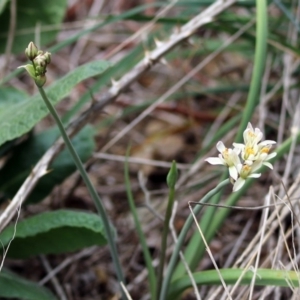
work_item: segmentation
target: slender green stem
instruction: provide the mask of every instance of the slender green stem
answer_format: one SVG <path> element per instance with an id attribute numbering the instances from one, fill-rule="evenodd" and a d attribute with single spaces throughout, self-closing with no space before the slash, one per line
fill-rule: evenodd
<path id="1" fill-rule="evenodd" d="M 129 175 L 128 165 L 128 161 L 126 158 L 124 171 L 125 175 L 125 181 L 127 196 L 131 212 L 133 216 L 134 221 L 139 238 L 142 248 L 145 261 L 148 272 L 148 276 L 151 296 L 151 299 L 154 300 L 156 299 L 156 278 L 154 268 L 153 268 L 151 256 L 149 250 L 139 219 L 134 200 L 131 190 Z M 128 149 L 126 156 L 127 157 L 128 157 L 129 151 Z"/>
<path id="2" fill-rule="evenodd" d="M 198 232 L 195 232 L 190 239 L 184 251 L 184 255 L 186 262 L 189 266 L 190 270 L 193 272 L 199 264 L 200 259 L 203 255 L 203 251 L 198 251 L 203 248 L 203 241 L 201 237 Z M 199 219 L 200 227 L 203 233 L 206 238 L 206 232 L 210 227 L 216 211 L 216 207 L 207 207 L 205 213 L 201 217 L 201 224 Z M 182 262 L 179 262 L 176 267 L 174 271 L 172 276 L 172 280 L 175 280 L 182 276 L 186 273 L 186 268 Z M 222 194 L 218 193 L 211 198 L 210 203 L 215 204 L 219 203 L 221 195 Z M 226 170 L 223 174 L 221 178 L 220 177 L 221 182 L 227 178 L 228 178 L 228 171 Z M 194 250 L 197 249 L 197 251 Z"/>
<path id="3" fill-rule="evenodd" d="M 158 273 L 157 284 L 157 288 L 158 296 L 156 297 L 159 297 L 160 292 L 162 284 L 164 267 L 165 261 L 166 252 L 167 244 L 167 239 L 169 231 L 169 225 L 175 198 L 175 190 L 174 186 L 169 188 L 169 193 L 167 209 L 166 211 L 164 223 L 162 236 L 159 263 Z"/>
<path id="4" fill-rule="evenodd" d="M 250 88 L 245 108 L 243 110 L 242 118 L 238 132 L 235 139 L 235 142 L 241 142 L 243 137 L 243 133 L 245 129 L 253 114 L 256 107 L 259 102 L 261 86 L 265 67 L 266 60 L 268 33 L 268 13 L 267 8 L 268 4 L 266 0 L 256 0 L 256 18 L 257 22 L 256 31 L 256 41 L 254 63 L 253 71 L 252 75 Z"/>
<path id="5" fill-rule="evenodd" d="M 99 214 L 102 219 L 107 238 L 111 253 L 113 261 L 116 271 L 119 282 L 125 283 L 123 274 L 118 254 L 116 245 L 111 229 L 110 223 L 109 221 L 103 205 L 100 200 L 99 196 L 91 182 L 87 173 L 65 130 L 63 125 L 54 107 L 48 98 L 43 88 L 42 87 L 38 87 L 40 93 L 49 111 L 57 124 L 66 145 L 84 181 L 97 209 Z M 123 298 L 125 299 L 125 295 Z"/>
<path id="6" fill-rule="evenodd" d="M 166 275 L 163 281 L 162 287 L 159 300 L 163 300 L 167 299 L 167 295 L 169 286 L 173 272 L 177 262 L 180 250 L 184 242 L 186 236 L 188 232 L 188 231 L 194 222 L 192 214 L 191 216 L 190 214 L 184 225 L 178 237 L 178 240 L 173 251 L 167 270 Z M 230 179 L 226 179 L 218 184 L 219 185 L 205 195 L 199 202 L 200 203 L 206 203 L 215 195 L 221 191 L 223 187 L 229 183 L 230 183 Z M 200 205 L 197 205 L 194 209 L 193 211 L 196 216 L 202 209 L 204 207 Z"/>

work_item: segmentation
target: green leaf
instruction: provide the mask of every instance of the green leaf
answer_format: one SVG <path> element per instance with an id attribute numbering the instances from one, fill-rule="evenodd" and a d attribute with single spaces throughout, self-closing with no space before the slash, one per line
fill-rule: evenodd
<path id="1" fill-rule="evenodd" d="M 8 250 L 8 256 L 14 258 L 26 258 L 41 254 L 55 254 L 75 251 L 87 247 L 95 245 L 101 246 L 107 244 L 102 221 L 98 215 L 90 213 L 66 210 L 59 210 L 57 211 L 45 212 L 35 216 L 23 220 L 18 223 L 16 234 Z M 14 228 L 13 225 L 6 228 L 0 235 L 0 240 L 6 247 L 13 236 Z"/>
<path id="2" fill-rule="evenodd" d="M 2 270 L 0 274 L 0 295 L 1 299 L 6 298 L 14 298 L 28 300 L 57 300 L 57 298 L 45 288 L 41 286 L 36 283 L 26 280 L 18 276 L 13 273 L 6 270 Z"/>
<path id="3" fill-rule="evenodd" d="M 67 2 L 66 0 L 23 0 L 17 2 L 16 20 L 16 32 L 12 49 L 12 53 L 19 53 L 24 51 L 30 41 L 33 41 L 35 37 L 34 29 L 38 26 L 50 25 L 53 27 L 57 28 L 45 31 L 42 30 L 40 37 L 41 45 L 44 45 L 54 40 L 55 37 L 59 30 L 59 26 L 53 26 L 61 23 L 65 14 Z M 0 22 L 1 26 L 0 31 L 0 53 L 4 53 L 7 40 L 7 34 L 9 30 L 10 12 L 10 5 L 5 5 L 7 1 L 0 1 L 0 14 L 2 9 L 3 11 L 0 17 Z"/>
<path id="4" fill-rule="evenodd" d="M 23 65 L 17 68 L 24 68 L 27 72 L 31 78 L 35 79 L 36 77 L 34 68 L 32 64 L 26 64 L 28 65 Z"/>
<path id="5" fill-rule="evenodd" d="M 9 160 L 0 171 L 0 190 L 8 198 L 12 198 L 13 196 L 30 173 L 32 168 L 47 150 L 59 136 L 59 132 L 57 128 L 52 128 L 36 135 L 30 136 L 27 141 L 24 142 L 15 148 L 13 153 Z M 28 198 L 26 202 L 28 203 L 41 201 L 50 193 L 55 186 L 60 184 L 77 169 L 74 162 L 67 149 L 64 149 L 49 167 L 50 172 L 43 177 L 41 179 Z M 87 161 L 95 148 L 94 137 L 94 129 L 90 126 L 86 126 L 71 140 L 74 146 L 76 151 L 83 162 Z"/>
<path id="6" fill-rule="evenodd" d="M 0 110 L 0 145 L 7 141 L 18 137 L 27 132 L 39 121 L 48 114 L 48 110 L 39 94 L 28 100 L 22 101 L 19 103 L 14 102 L 10 103 L 9 99 L 7 99 L 7 105 Z M 106 70 L 110 65 L 110 63 L 105 61 L 94 61 L 76 68 L 76 69 L 57 81 L 45 90 L 52 104 L 55 104 L 68 95 L 73 87 L 80 82 L 90 77 L 98 75 Z"/>
<path id="7" fill-rule="evenodd" d="M 8 105 L 8 103 L 11 105 L 15 104 L 19 104 L 28 99 L 29 97 L 26 92 L 22 91 L 19 90 L 14 88 L 0 87 L 0 113 L 1 115 L 1 111 L 6 109 Z M 16 143 L 18 143 L 18 139 L 14 139 L 14 140 L 7 142 L 0 146 L 0 157 L 1 157 L 6 154 L 9 153 Z"/>
<path id="8" fill-rule="evenodd" d="M 6 109 L 8 105 L 16 105 L 28 100 L 30 98 L 29 97 L 26 92 L 13 88 L 1 87 L 0 90 L 0 113 Z"/>
<path id="9" fill-rule="evenodd" d="M 9 0 L 0 0 L 0 14 L 1 14 L 6 6 L 6 4 L 7 4 Z"/>
<path id="10" fill-rule="evenodd" d="M 287 270 L 257 269 L 255 273 L 251 270 L 239 269 L 220 269 L 218 270 L 204 270 L 188 275 L 183 276 L 173 281 L 170 285 L 167 299 L 171 300 L 176 299 L 187 289 L 193 287 L 189 276 L 193 276 L 193 279 L 198 286 L 209 286 L 213 285 L 218 286 L 222 285 L 220 278 L 224 281 L 226 285 L 234 285 L 238 282 L 240 287 L 246 285 L 249 287 L 252 283 L 256 286 L 264 286 L 266 287 L 273 286 L 294 288 L 299 287 L 299 272 Z M 255 275 L 255 281 L 252 280 Z"/>

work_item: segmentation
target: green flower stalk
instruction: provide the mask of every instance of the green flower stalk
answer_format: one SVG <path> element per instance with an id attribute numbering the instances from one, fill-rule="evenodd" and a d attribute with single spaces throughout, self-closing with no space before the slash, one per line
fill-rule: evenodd
<path id="1" fill-rule="evenodd" d="M 98 194 L 90 180 L 88 175 L 77 153 L 74 148 L 54 107 L 48 98 L 43 88 L 46 81 L 46 77 L 47 67 L 51 61 L 51 53 L 40 51 L 35 45 L 31 41 L 25 51 L 26 56 L 30 60 L 32 64 L 28 64 L 18 68 L 25 68 L 28 73 L 34 80 L 45 103 L 49 111 L 57 124 L 61 134 L 68 149 L 73 158 L 75 164 L 81 175 L 94 202 L 100 217 L 102 219 L 111 254 L 119 282 L 125 283 L 125 282 L 118 254 L 117 249 L 109 219 L 105 211 L 104 207 Z M 125 295 L 122 291 L 122 299 L 126 299 Z"/>
<path id="2" fill-rule="evenodd" d="M 165 262 L 167 247 L 167 239 L 169 231 L 169 227 L 172 211 L 174 205 L 175 197 L 175 187 L 178 176 L 178 172 L 176 164 L 175 160 L 174 162 L 173 160 L 171 168 L 167 176 L 167 184 L 169 188 L 169 196 L 165 217 L 162 235 L 161 244 L 159 263 L 158 269 L 157 284 L 157 298 L 159 298 L 160 293 L 162 285 L 163 277 L 164 266 Z"/>

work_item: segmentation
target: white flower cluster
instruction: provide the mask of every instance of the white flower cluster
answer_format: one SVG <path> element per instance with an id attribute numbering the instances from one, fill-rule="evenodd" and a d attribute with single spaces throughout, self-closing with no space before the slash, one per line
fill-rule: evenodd
<path id="1" fill-rule="evenodd" d="M 250 122 L 243 134 L 244 144 L 237 143 L 233 143 L 233 149 L 229 148 L 226 148 L 223 142 L 219 141 L 216 146 L 217 149 L 220 153 L 218 157 L 211 157 L 206 159 L 207 162 L 214 165 L 224 165 L 228 167 L 230 176 L 234 183 L 233 188 L 234 192 L 239 190 L 244 184 L 247 178 L 257 178 L 261 176 L 261 173 L 254 173 L 263 165 L 273 169 L 273 166 L 267 161 L 276 156 L 275 152 L 269 154 L 271 147 L 277 142 L 270 140 L 261 141 L 263 135 L 260 129 L 257 128 L 253 129 L 253 128 Z"/>

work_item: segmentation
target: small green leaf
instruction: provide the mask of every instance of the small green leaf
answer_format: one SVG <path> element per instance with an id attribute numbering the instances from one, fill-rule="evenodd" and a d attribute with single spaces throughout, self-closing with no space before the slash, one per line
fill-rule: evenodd
<path id="1" fill-rule="evenodd" d="M 57 300 L 57 298 L 45 288 L 41 286 L 36 283 L 32 282 L 18 276 L 13 273 L 6 270 L 2 270 L 0 274 L 0 295 L 1 299 L 6 298 L 11 298 L 29 300 Z"/>
<path id="2" fill-rule="evenodd" d="M 45 212 L 18 222 L 16 234 L 9 248 L 8 256 L 15 258 L 26 258 L 41 254 L 55 254 L 75 251 L 87 247 L 95 245 L 103 246 L 107 243 L 102 222 L 99 216 L 95 214 L 83 212 L 66 210 L 59 210 L 57 211 Z M 6 247 L 13 236 L 14 226 L 8 226 L 0 235 L 0 240 Z"/>
<path id="3" fill-rule="evenodd" d="M 39 121 L 49 113 L 40 95 L 38 94 L 27 100 L 20 103 L 11 103 L 9 99 L 7 99 L 7 105 L 0 110 L 0 145 L 7 141 L 18 137 L 27 132 Z M 79 67 L 54 83 L 50 87 L 46 88 L 46 93 L 48 97 L 53 105 L 57 103 L 62 99 L 68 95 L 73 87 L 80 82 L 86 79 L 100 74 L 110 67 L 110 63 L 105 61 L 93 61 Z"/>
<path id="4" fill-rule="evenodd" d="M 176 164 L 175 160 L 174 162 L 173 160 L 171 168 L 167 176 L 167 182 L 168 186 L 170 189 L 174 189 L 175 187 L 178 176 L 178 172 Z"/>
<path id="5" fill-rule="evenodd" d="M 20 68 L 24 68 L 30 76 L 30 77 L 34 79 L 36 78 L 35 73 L 35 71 L 33 65 L 29 64 L 25 65 L 24 65 L 17 67 Z"/>
<path id="6" fill-rule="evenodd" d="M 59 132 L 57 128 L 52 128 L 36 135 L 32 135 L 23 143 L 15 147 L 14 151 L 12 151 L 11 156 L 4 166 L 0 171 L 0 189 L 6 198 L 12 198 L 30 173 L 32 168 L 58 137 L 59 136 Z M 55 186 L 60 184 L 77 169 L 74 162 L 67 149 L 64 149 L 49 167 L 50 172 L 40 179 L 37 185 L 27 199 L 26 203 L 38 202 L 43 200 L 52 190 Z M 94 137 L 94 128 L 88 125 L 83 128 L 72 140 L 73 145 L 81 160 L 84 162 L 90 157 L 95 148 Z"/>
<path id="7" fill-rule="evenodd" d="M 17 3 L 16 8 L 16 32 L 14 35 L 14 41 L 12 49 L 12 53 L 20 53 L 24 51 L 28 44 L 28 42 L 34 40 L 35 36 L 35 29 L 37 26 L 41 27 L 40 36 L 41 46 L 53 41 L 60 27 L 54 25 L 59 25 L 63 19 L 67 5 L 67 0 L 23 0 Z M 7 42 L 7 33 L 9 32 L 10 12 L 10 5 L 5 4 L 8 1 L 0 2 L 0 13 L 3 12 L 0 16 L 0 22 L 1 26 L 0 31 L 0 53 L 4 53 Z M 43 30 L 44 25 L 51 25 L 53 29 L 49 30 Z M 19 31 L 24 31 L 25 29 L 26 33 Z"/>

